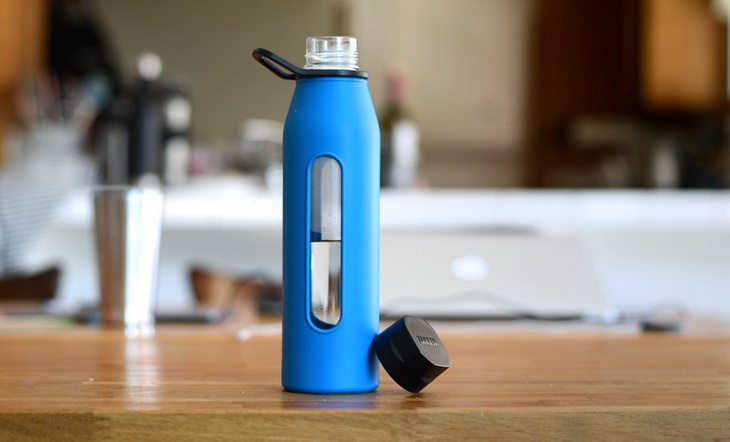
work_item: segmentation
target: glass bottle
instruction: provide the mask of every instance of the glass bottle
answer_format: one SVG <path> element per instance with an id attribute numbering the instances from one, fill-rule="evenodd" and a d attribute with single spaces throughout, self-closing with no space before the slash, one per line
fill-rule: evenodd
<path id="1" fill-rule="evenodd" d="M 367 82 L 367 74 L 357 67 L 357 42 L 353 37 L 311 37 L 307 39 L 306 66 L 302 69 L 263 49 L 254 50 L 254 57 L 279 77 L 296 81 L 296 86 L 284 127 L 284 145 L 283 282 L 284 286 L 282 382 L 286 390 L 311 393 L 356 393 L 374 390 L 380 381 L 377 360 L 371 345 L 379 326 L 379 129 Z"/>

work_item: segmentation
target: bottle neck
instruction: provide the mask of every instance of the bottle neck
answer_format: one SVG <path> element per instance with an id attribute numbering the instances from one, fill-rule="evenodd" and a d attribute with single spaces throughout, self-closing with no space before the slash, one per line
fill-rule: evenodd
<path id="1" fill-rule="evenodd" d="M 305 56 L 306 62 L 304 69 L 309 70 L 344 70 L 359 71 L 358 61 L 357 44 L 356 38 L 348 37 L 335 36 L 333 37 L 311 37 L 307 38 L 307 51 Z"/>

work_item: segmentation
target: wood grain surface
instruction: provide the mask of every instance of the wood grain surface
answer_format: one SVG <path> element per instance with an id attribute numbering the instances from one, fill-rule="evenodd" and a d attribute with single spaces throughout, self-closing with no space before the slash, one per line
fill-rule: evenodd
<path id="1" fill-rule="evenodd" d="M 115 331 L 80 328 L 52 331 L 22 331 L 0 334 L 0 440 L 246 440 L 269 439 L 312 440 L 423 440 L 727 440 L 730 436 L 730 336 L 698 336 L 638 334 L 448 334 L 441 336 L 451 354 L 452 368 L 419 394 L 408 394 L 381 372 L 381 387 L 374 393 L 355 395 L 307 395 L 284 392 L 279 383 L 281 337 L 255 337 L 241 343 L 233 333 L 213 333 L 194 326 L 183 328 L 159 328 L 156 339 L 128 341 Z"/>

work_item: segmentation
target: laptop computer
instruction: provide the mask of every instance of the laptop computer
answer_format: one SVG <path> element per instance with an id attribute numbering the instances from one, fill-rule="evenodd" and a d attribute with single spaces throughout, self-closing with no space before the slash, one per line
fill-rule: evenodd
<path id="1" fill-rule="evenodd" d="M 396 317 L 407 314 L 429 318 L 504 319 L 536 318 L 543 319 L 577 319 L 586 313 L 604 310 L 607 306 L 591 262 L 584 252 L 578 238 L 566 236 L 551 236 L 535 234 L 501 234 L 428 231 L 424 232 L 383 232 L 381 239 L 381 314 L 386 317 Z"/>

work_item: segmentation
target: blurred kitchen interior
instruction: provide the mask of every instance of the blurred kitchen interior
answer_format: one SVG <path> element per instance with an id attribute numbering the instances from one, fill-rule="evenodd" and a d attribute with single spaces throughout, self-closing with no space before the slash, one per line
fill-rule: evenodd
<path id="1" fill-rule="evenodd" d="M 100 28 L 119 78 L 131 86 L 137 57 L 150 49 L 161 56 L 164 77 L 175 81 L 189 91 L 193 104 L 192 137 L 195 147 L 216 151 L 237 143 L 243 121 L 257 119 L 283 120 L 291 91 L 284 87 L 262 87 L 270 78 L 249 57 L 253 47 L 267 47 L 296 62 L 303 62 L 303 40 L 311 34 L 347 34 L 359 37 L 361 67 L 371 73 L 370 86 L 377 110 L 385 110 L 387 73 L 396 64 L 406 73 L 405 104 L 421 132 L 421 183 L 436 187 L 726 187 L 728 163 L 725 117 L 727 91 L 725 2 L 721 0 L 459 0 L 446 2 L 435 0 L 339 0 L 215 1 L 173 0 L 141 1 L 90 0 L 78 2 Z M 44 71 L 47 65 L 49 1 L 3 1 L 2 100 L 0 123 L 6 132 L 13 126 L 12 90 L 22 77 Z M 2 157 L 6 163 L 10 154 L 4 148 Z"/>
<path id="2" fill-rule="evenodd" d="M 203 4 L 193 1 L 99 1 L 96 6 L 120 59 L 120 66 L 131 67 L 137 54 L 150 49 L 159 52 L 169 72 L 184 78 L 193 94 L 195 139 L 202 144 L 232 139 L 243 120 L 255 118 L 283 119 L 291 91 L 282 87 L 257 87 L 267 82 L 266 73 L 250 62 L 248 54 L 255 45 L 275 49 L 288 59 L 303 62 L 303 39 L 314 34 L 353 35 L 359 37 L 361 67 L 372 74 L 371 89 L 378 111 L 385 110 L 387 71 L 396 63 L 406 71 L 405 103 L 421 131 L 423 157 L 421 171 L 426 183 L 436 187 L 725 187 L 729 164 L 723 114 L 727 96 L 725 2 L 705 0 L 579 0 L 455 1 L 421 0 L 219 1 Z"/>
<path id="3" fill-rule="evenodd" d="M 624 222 L 639 235 L 654 225 L 687 227 L 696 219 L 675 217 L 674 204 L 698 208 L 701 227 L 727 235 L 714 213 L 715 198 L 697 203 L 670 195 L 644 214 L 644 194 L 628 194 L 627 200 L 563 199 L 561 193 L 525 193 L 535 189 L 725 189 L 730 181 L 728 118 L 727 20 L 730 2 L 722 0 L 216 0 L 0 0 L 0 16 L 0 166 L 6 178 L 24 155 L 22 137 L 32 140 L 41 124 L 17 102 L 32 85 L 54 84 L 52 70 L 70 59 L 54 33 L 52 16 L 62 13 L 75 36 L 94 43 L 78 55 L 82 64 L 91 59 L 101 78 L 80 73 L 75 81 L 103 106 L 79 115 L 82 130 L 50 135 L 56 140 L 68 135 L 83 146 L 83 155 L 64 167 L 54 159 L 52 170 L 68 170 L 62 181 L 54 182 L 42 206 L 92 182 L 87 159 L 104 157 L 99 142 L 99 122 L 115 122 L 114 98 L 137 90 L 139 55 L 153 50 L 162 66 L 161 84 L 169 94 L 187 99 L 192 120 L 183 131 L 190 151 L 181 156 L 184 166 L 169 185 L 173 225 L 163 243 L 163 259 L 175 260 L 175 272 L 191 263 L 180 258 L 191 251 L 203 254 L 202 244 L 207 244 L 208 262 L 240 272 L 245 263 L 232 250 L 276 248 L 279 207 L 266 199 L 257 210 L 235 203 L 239 190 L 226 181 L 206 180 L 211 177 L 233 176 L 261 184 L 262 169 L 277 158 L 251 158 L 245 140 L 253 123 L 262 142 L 275 144 L 294 86 L 278 83 L 250 57 L 254 47 L 265 47 L 301 65 L 307 35 L 351 35 L 358 38 L 360 67 L 370 73 L 370 90 L 381 118 L 388 108 L 389 80 L 394 70 L 400 72 L 402 101 L 420 132 L 418 175 L 412 189 L 474 190 L 517 189 L 484 197 L 495 205 L 475 207 L 458 203 L 463 195 L 407 200 L 383 200 L 383 228 L 421 226 L 424 221 L 444 226 L 515 222 L 541 232 L 575 233 L 590 228 L 571 216 L 579 203 L 591 208 L 583 219 L 594 220 L 598 229 Z M 603 286 L 615 294 L 640 293 L 635 280 L 649 273 L 661 286 L 669 270 L 660 259 L 670 255 L 691 263 L 707 254 L 700 244 L 720 244 L 711 234 L 700 241 L 687 237 L 682 244 L 696 248 L 688 255 L 674 249 L 659 253 L 667 243 L 665 236 L 646 248 L 648 267 L 635 266 L 619 256 L 597 261 Z M 73 284 L 67 274 L 65 292 L 82 293 L 88 302 L 95 295 L 86 275 L 93 267 L 93 253 L 83 216 L 69 210 L 56 229 L 56 251 L 84 263 Z M 175 206 L 175 189 L 202 182 L 218 182 L 215 192 L 185 194 L 185 204 Z M 0 203 L 6 218 L 15 197 L 30 189 L 5 185 Z M 700 271 L 716 294 L 721 291 L 719 276 L 710 263 Z M 30 231 L 51 214 L 37 210 L 23 228 Z M 246 221 L 238 227 L 250 235 L 224 235 L 239 218 Z M 607 237 L 587 244 L 608 249 L 617 243 Z M 697 281 L 690 279 L 671 290 L 683 293 Z M 217 209 L 232 211 L 221 214 L 205 212 L 220 197 Z M 265 221 L 269 237 L 254 234 Z M 455 209 L 445 215 L 434 204 Z M 207 216 L 196 228 L 189 220 Z M 531 203 L 542 194 L 547 198 L 541 205 Z M 161 292 L 179 292 L 166 287 L 163 274 Z M 708 296 L 705 311 L 718 299 Z M 556 225 L 547 213 L 560 214 Z M 276 267 L 278 257 L 271 255 L 270 267 Z M 637 256 L 629 247 L 619 253 Z M 34 172 L 51 180 L 52 173 Z M 5 244 L 3 255 L 14 251 Z"/>

